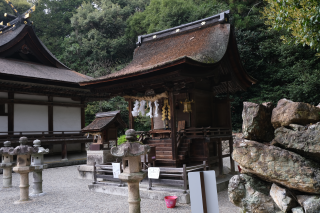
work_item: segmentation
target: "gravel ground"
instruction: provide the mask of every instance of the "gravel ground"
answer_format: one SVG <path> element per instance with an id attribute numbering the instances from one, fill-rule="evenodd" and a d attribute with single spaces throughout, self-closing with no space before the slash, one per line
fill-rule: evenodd
<path id="1" fill-rule="evenodd" d="M 14 173 L 13 174 L 13 187 L 8 189 L 0 188 L 0 213 L 18 213 L 35 212 L 39 213 L 43 212 L 47 213 L 56 212 L 73 212 L 80 213 L 84 212 L 123 213 L 128 213 L 128 208 L 127 197 L 106 194 L 102 193 L 90 192 L 87 186 L 91 181 L 77 179 L 77 170 L 76 166 L 72 166 L 68 167 L 63 167 L 44 170 L 43 175 L 43 189 L 46 194 L 44 196 L 36 197 L 30 202 L 22 204 L 12 204 L 19 199 L 19 175 Z M 160 201 L 147 199 L 142 199 L 141 204 L 142 213 L 171 212 L 192 212 L 189 204 L 177 204 L 176 208 L 172 209 L 167 209 L 164 201 Z M 227 191 L 223 191 L 218 194 L 219 198 L 219 203 L 220 213 L 234 213 L 239 212 L 239 208 L 236 207 L 228 201 Z M 32 185 L 32 174 L 29 174 L 30 181 L 30 185 Z M 0 175 L 0 180 L 2 183 L 2 175 Z M 32 190 L 32 186 L 30 186 L 30 193 Z"/>

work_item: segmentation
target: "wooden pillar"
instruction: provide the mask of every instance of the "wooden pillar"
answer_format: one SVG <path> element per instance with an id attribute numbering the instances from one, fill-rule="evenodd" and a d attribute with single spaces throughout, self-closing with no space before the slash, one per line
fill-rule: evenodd
<path id="1" fill-rule="evenodd" d="M 51 96 L 49 96 L 48 99 L 49 104 L 48 107 L 48 130 L 50 133 L 51 134 L 52 134 L 53 128 L 53 104 L 52 106 L 53 101 L 53 97 Z"/>
<path id="2" fill-rule="evenodd" d="M 14 93 L 10 92 L 8 94 L 8 98 L 10 101 L 8 104 L 8 132 L 13 132 L 14 130 L 14 105 L 13 101 L 14 97 Z M 10 135 L 14 133 L 9 133 Z"/>
<path id="3" fill-rule="evenodd" d="M 229 144 L 230 158 L 230 165 L 231 173 L 235 173 L 235 164 L 233 158 L 232 160 L 233 144 L 232 129 L 231 112 L 230 93 L 229 95 L 229 84 L 227 81 L 227 89 L 228 101 L 228 105 L 227 103 L 229 110 L 229 127 L 231 131 L 231 136 L 229 140 Z"/>
<path id="4" fill-rule="evenodd" d="M 177 158 L 177 143 L 176 139 L 177 132 L 175 116 L 175 103 L 174 96 L 173 92 L 170 92 L 169 95 L 170 114 L 171 122 L 171 129 L 172 147 L 172 156 L 173 160 L 176 160 Z"/>
<path id="5" fill-rule="evenodd" d="M 48 96 L 48 103 L 49 101 L 48 110 L 48 128 L 49 134 L 53 134 L 53 107 L 52 102 L 53 104 L 53 98 L 52 96 Z M 53 152 L 54 147 L 53 144 L 50 144 L 49 147 L 49 151 L 52 152 Z"/>
<path id="6" fill-rule="evenodd" d="M 220 137 L 218 140 L 218 151 L 219 167 L 219 176 L 222 176 L 223 174 L 223 165 L 222 150 L 222 141 Z"/>
<path id="7" fill-rule="evenodd" d="M 81 128 L 82 130 L 85 126 L 85 107 L 81 107 Z M 81 151 L 86 151 L 86 143 L 81 143 L 81 150 L 79 151 L 83 152 Z M 84 104 L 84 102 L 82 99 L 81 104 Z"/>
<path id="8" fill-rule="evenodd" d="M 128 103 L 129 117 L 129 129 L 134 129 L 134 117 L 132 115 L 133 105 L 133 101 L 131 99 L 127 99 Z"/>

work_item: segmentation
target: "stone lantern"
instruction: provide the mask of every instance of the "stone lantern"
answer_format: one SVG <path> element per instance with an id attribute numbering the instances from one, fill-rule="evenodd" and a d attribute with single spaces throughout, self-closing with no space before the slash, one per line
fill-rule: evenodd
<path id="1" fill-rule="evenodd" d="M 32 196 L 37 196 L 44 195 L 42 188 L 42 181 L 43 183 L 42 175 L 42 171 L 47 168 L 47 164 L 44 164 L 44 154 L 48 154 L 49 153 L 49 149 L 44 149 L 43 147 L 39 147 L 41 146 L 41 141 L 37 139 L 38 140 L 34 140 L 33 143 L 35 148 L 38 148 L 38 153 L 32 154 L 31 157 L 31 165 L 35 167 L 35 169 L 33 173 L 33 184 L 34 182 Z"/>
<path id="2" fill-rule="evenodd" d="M 113 147 L 111 150 L 111 154 L 117 157 L 122 157 L 123 173 L 119 174 L 119 179 L 123 181 L 128 183 L 128 193 L 129 213 L 140 213 L 140 203 L 139 182 L 146 177 L 147 173 L 141 171 L 141 156 L 149 152 L 150 151 L 150 147 L 141 143 L 136 141 L 136 133 L 134 129 L 130 129 L 125 132 L 126 136 L 127 142 L 117 147 Z"/>
<path id="3" fill-rule="evenodd" d="M 0 168 L 4 169 L 3 170 L 3 188 L 8 188 L 12 187 L 12 168 L 14 165 L 13 160 L 13 156 L 8 153 L 12 151 L 13 151 L 13 147 L 11 147 L 11 143 L 10 141 L 6 141 L 5 143 L 4 141 L 4 147 L 0 148 L 0 154 L 2 154 L 2 163 L 0 163 Z"/>
<path id="4" fill-rule="evenodd" d="M 34 171 L 35 167 L 34 166 L 30 166 L 31 164 L 31 154 L 38 153 L 38 148 L 36 147 L 34 148 L 30 146 L 25 145 L 28 141 L 27 137 L 21 137 L 19 140 L 20 145 L 10 152 L 9 151 L 10 155 L 17 155 L 17 164 L 13 169 L 13 171 L 20 174 L 20 200 L 15 202 L 16 204 L 25 202 L 30 201 L 29 196 L 29 172 L 30 172 Z"/>

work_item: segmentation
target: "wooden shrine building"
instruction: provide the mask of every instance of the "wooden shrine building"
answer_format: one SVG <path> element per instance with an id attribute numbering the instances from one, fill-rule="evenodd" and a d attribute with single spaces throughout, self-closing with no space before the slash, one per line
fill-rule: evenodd
<path id="1" fill-rule="evenodd" d="M 207 161 L 209 166 L 219 162 L 221 172 L 222 166 L 222 158 L 230 155 L 222 156 L 221 145 L 221 140 L 229 140 L 232 148 L 232 134 L 230 104 L 229 93 L 245 90 L 257 81 L 248 75 L 243 67 L 239 55 L 234 30 L 228 22 L 228 10 L 220 14 L 204 19 L 155 33 L 139 36 L 132 62 L 122 70 L 97 79 L 81 82 L 80 85 L 85 86 L 95 93 L 107 93 L 105 98 L 110 98 L 118 95 L 125 97 L 129 104 L 130 115 L 129 120 L 129 128 L 134 128 L 133 123 L 134 116 L 144 113 L 146 106 L 152 109 L 152 125 L 150 132 L 144 134 L 151 134 L 147 137 L 142 142 L 156 147 L 156 165 L 171 166 L 176 167 L 186 163 L 190 165 L 197 164 Z"/>
<path id="2" fill-rule="evenodd" d="M 35 8 L 33 7 L 25 13 L 21 14 L 9 3 L 13 9 L 15 15 L 6 14 L 13 19 L 4 26 L 2 22 L 0 28 L 0 147 L 4 141 L 10 140 L 14 146 L 18 145 L 18 138 L 23 135 L 29 137 L 29 143 L 36 139 L 40 139 L 45 147 L 49 147 L 52 152 L 62 152 L 62 158 L 67 159 L 66 155 L 67 151 L 79 151 L 84 149 L 84 143 L 93 141 L 84 137 L 80 130 L 85 126 L 85 105 L 87 101 L 96 99 L 99 96 L 94 96 L 89 89 L 80 86 L 78 82 L 90 80 L 93 78 L 81 74 L 70 69 L 59 61 L 55 57 L 45 46 L 39 39 L 35 33 L 31 23 L 28 18 Z"/>
<path id="3" fill-rule="evenodd" d="M 96 114 L 96 117 L 94 121 L 84 128 L 83 127 L 82 132 L 86 133 L 93 136 L 93 144 L 90 145 L 90 150 L 108 150 L 113 146 L 117 146 L 117 140 L 118 136 L 117 134 L 118 128 L 126 128 L 127 126 L 123 120 L 122 119 L 120 113 L 120 111 L 111 111 L 107 112 L 100 112 Z"/>

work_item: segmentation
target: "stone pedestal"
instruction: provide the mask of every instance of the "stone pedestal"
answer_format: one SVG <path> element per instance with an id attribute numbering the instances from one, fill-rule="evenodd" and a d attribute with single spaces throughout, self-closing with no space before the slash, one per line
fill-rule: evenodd
<path id="1" fill-rule="evenodd" d="M 32 143 L 35 145 L 33 146 L 38 148 L 38 153 L 32 154 L 31 158 L 32 160 L 31 165 L 35 167 L 35 169 L 33 173 L 33 191 L 31 195 L 32 196 L 39 196 L 44 195 L 42 188 L 43 181 L 42 176 L 42 171 L 48 167 L 46 166 L 48 165 L 44 164 L 44 154 L 48 154 L 49 153 L 49 149 L 44 149 L 43 147 L 39 147 L 41 146 L 41 142 L 40 140 L 36 140 Z"/>
<path id="2" fill-rule="evenodd" d="M 20 200 L 15 202 L 15 204 L 23 203 L 26 202 L 30 201 L 29 194 L 29 172 L 30 172 L 34 171 L 34 167 L 30 166 L 24 166 L 20 167 L 15 167 L 14 166 L 13 171 L 20 174 L 20 186 L 19 184 L 20 190 Z M 29 156 L 30 158 L 30 155 Z"/>
<path id="3" fill-rule="evenodd" d="M 143 172 L 139 172 L 137 173 L 132 173 L 126 174 L 128 173 L 122 173 L 119 175 L 119 179 L 120 179 L 123 181 L 128 183 L 128 197 L 129 209 L 129 213 L 140 213 L 140 201 L 141 203 L 139 185 L 140 181 L 146 177 L 147 175 L 147 173 Z"/>
<path id="4" fill-rule="evenodd" d="M 17 163 L 16 167 L 13 168 L 13 171 L 20 174 L 20 200 L 15 202 L 15 204 L 23 203 L 26 202 L 30 201 L 29 194 L 29 172 L 30 172 L 34 171 L 35 167 L 31 165 L 31 154 L 39 153 L 38 152 L 38 148 L 36 147 L 34 148 L 26 145 L 26 144 L 28 140 L 26 137 L 21 137 L 19 141 L 20 145 L 20 146 L 16 147 L 13 151 L 9 152 L 10 155 L 17 155 Z"/>
<path id="5" fill-rule="evenodd" d="M 0 163 L 0 168 L 4 169 L 3 170 L 3 188 L 8 188 L 12 187 L 12 168 L 14 165 L 13 160 L 13 156 L 9 154 L 9 151 L 13 151 L 13 147 L 9 147 L 11 146 L 11 142 L 10 141 L 6 141 L 5 143 L 4 141 L 4 148 L 3 146 L 0 150 L 0 154 L 2 154 L 2 163 Z"/>
<path id="6" fill-rule="evenodd" d="M 93 178 L 93 163 L 95 162 L 98 164 L 105 164 L 109 162 L 115 162 L 116 158 L 110 152 L 110 150 L 102 150 L 94 151 L 88 150 L 87 153 L 87 164 L 81 165 L 78 166 L 78 178 L 81 179 L 85 179 L 92 180 Z"/>
<path id="7" fill-rule="evenodd" d="M 126 136 L 127 142 L 117 147 L 113 147 L 111 150 L 111 154 L 117 157 L 122 157 L 123 173 L 119 174 L 119 179 L 123 181 L 128 183 L 128 193 L 129 213 L 141 213 L 140 206 L 141 198 L 140 200 L 139 182 L 146 177 L 147 173 L 141 171 L 141 156 L 149 152 L 151 148 L 147 145 L 143 145 L 139 142 L 135 142 L 136 138 L 135 132 L 132 128 L 126 131 Z"/>

